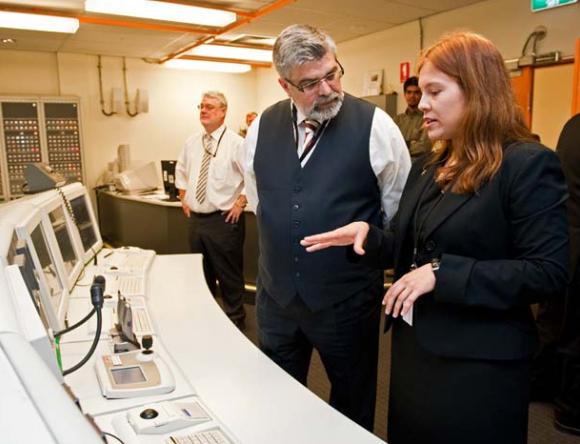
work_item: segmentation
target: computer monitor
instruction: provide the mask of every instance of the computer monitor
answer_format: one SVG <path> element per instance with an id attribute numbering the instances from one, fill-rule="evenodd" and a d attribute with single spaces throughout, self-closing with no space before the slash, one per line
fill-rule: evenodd
<path id="1" fill-rule="evenodd" d="M 74 233 L 76 240 L 82 251 L 82 258 L 84 263 L 90 261 L 102 247 L 103 243 L 95 216 L 88 196 L 84 187 L 79 183 L 75 183 L 63 187 L 62 190 L 70 206 L 70 210 L 74 216 L 74 223 L 77 229 Z"/>
<path id="2" fill-rule="evenodd" d="M 50 236 L 50 229 L 43 221 L 42 211 L 36 209 L 24 220 L 16 226 L 16 231 L 20 240 L 24 240 L 29 251 L 35 269 L 37 270 L 40 292 L 40 299 L 49 327 L 56 331 L 63 329 L 68 305 L 68 291 L 66 282 L 63 282 L 62 275 L 58 270 L 62 265 L 57 262 L 56 253 L 58 247 L 54 238 Z"/>
<path id="3" fill-rule="evenodd" d="M 64 443 L 103 444 L 100 434 L 90 423 L 65 390 L 61 382 L 45 364 L 37 352 L 22 335 L 12 333 L 0 334 L 0 391 L 3 397 L 3 412 L 9 412 L 2 419 L 2 442 L 35 443 L 51 444 L 56 443 Z"/>
<path id="4" fill-rule="evenodd" d="M 48 328 L 48 321 L 42 305 L 40 290 L 40 274 L 34 264 L 28 248 L 24 240 L 19 239 L 15 231 L 15 227 L 21 221 L 29 217 L 32 212 L 36 211 L 35 207 L 25 203 L 21 199 L 0 206 L 0 270 L 12 265 L 17 265 L 22 273 L 22 277 L 26 285 L 28 296 L 32 301 L 37 313 L 45 327 Z M 0 307 L 0 319 L 4 313 L 6 311 Z M 3 324 L 3 320 L 0 320 L 0 324 Z"/>
<path id="5" fill-rule="evenodd" d="M 159 184 L 157 165 L 153 162 L 148 162 L 140 166 L 119 173 L 115 179 L 115 185 L 119 191 L 122 191 L 131 194 L 141 193 L 156 190 Z"/>
<path id="6" fill-rule="evenodd" d="M 4 270 L 4 276 L 6 280 L 6 291 L 12 299 L 12 307 L 18 321 L 20 332 L 36 351 L 53 372 L 54 376 L 62 381 L 62 373 L 58 366 L 52 344 L 52 339 L 48 335 L 48 328 L 47 324 L 43 318 L 39 317 L 38 308 L 30 297 L 28 285 L 23 278 L 22 271 L 17 264 L 7 266 Z M 2 310 L 8 306 L 4 300 Z M 18 256 L 16 258 L 18 262 Z"/>
<path id="7" fill-rule="evenodd" d="M 83 258 L 84 252 L 79 242 L 75 242 L 74 234 L 76 228 L 73 222 L 72 211 L 62 193 L 55 190 L 51 190 L 31 196 L 27 196 L 24 200 L 40 209 L 45 217 L 44 224 L 52 229 L 47 229 L 56 240 L 58 251 L 55 251 L 55 256 L 57 260 L 57 267 L 63 281 L 67 283 L 68 290 L 71 291 L 75 284 L 77 279 L 81 272 L 83 267 Z"/>
<path id="8" fill-rule="evenodd" d="M 174 201 L 178 201 L 178 192 L 175 183 L 175 178 L 176 160 L 162 160 L 161 165 L 163 181 L 164 189 L 165 193 L 169 196 L 167 200 Z"/>
<path id="9" fill-rule="evenodd" d="M 60 196 L 57 196 L 45 205 L 43 209 L 48 219 L 47 222 L 53 231 L 62 261 L 63 271 L 64 272 L 63 279 L 67 282 L 69 291 L 71 291 L 75 284 L 77 279 L 81 272 L 83 267 L 83 262 L 82 258 L 84 252 L 79 245 L 74 243 L 74 225 L 71 217 L 65 208 L 65 204 Z"/>
<path id="10" fill-rule="evenodd" d="M 16 232 L 14 232 L 7 257 L 7 262 L 9 266 L 18 266 L 21 275 L 29 296 L 45 329 L 49 328 L 48 320 L 41 301 L 40 280 L 40 275 L 34 264 L 30 251 L 25 241 L 18 239 Z"/>

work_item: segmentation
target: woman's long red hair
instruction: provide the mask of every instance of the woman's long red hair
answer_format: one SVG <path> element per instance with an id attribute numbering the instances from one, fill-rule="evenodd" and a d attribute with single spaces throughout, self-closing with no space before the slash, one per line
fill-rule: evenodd
<path id="1" fill-rule="evenodd" d="M 456 32 L 445 36 L 421 55 L 418 67 L 419 77 L 421 69 L 427 60 L 436 68 L 457 81 L 465 96 L 466 109 L 460 132 L 453 140 L 453 147 L 449 141 L 433 141 L 435 146 L 430 163 L 443 163 L 436 173 L 436 180 L 442 188 L 450 186 L 452 192 L 463 193 L 473 193 L 493 177 L 500 167 L 503 156 L 503 144 L 507 141 L 530 141 L 534 139 L 526 126 L 520 109 L 515 100 L 509 76 L 502 57 L 495 45 L 485 38 L 477 34 L 468 32 Z"/>

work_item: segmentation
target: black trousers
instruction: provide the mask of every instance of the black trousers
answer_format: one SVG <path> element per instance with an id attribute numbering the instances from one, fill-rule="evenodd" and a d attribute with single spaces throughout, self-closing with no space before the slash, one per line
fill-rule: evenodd
<path id="1" fill-rule="evenodd" d="M 382 286 L 378 283 L 326 309 L 312 313 L 297 295 L 287 307 L 282 307 L 262 288 L 258 288 L 257 305 L 258 337 L 262 351 L 287 372 L 305 386 L 313 347 L 318 351 L 331 384 L 330 405 L 372 433 L 374 422 L 377 377 L 378 343 Z"/>
<path id="2" fill-rule="evenodd" d="M 222 297 L 225 312 L 230 319 L 235 322 L 242 320 L 245 316 L 243 305 L 244 286 L 243 269 L 243 246 L 245 234 L 245 220 L 243 212 L 236 224 L 225 222 L 225 215 L 220 212 L 216 212 L 208 215 L 195 213 L 191 213 L 189 221 L 189 240 L 191 253 L 203 253 L 203 266 L 205 279 L 212 294 L 216 295 L 216 279 L 218 283 Z"/>

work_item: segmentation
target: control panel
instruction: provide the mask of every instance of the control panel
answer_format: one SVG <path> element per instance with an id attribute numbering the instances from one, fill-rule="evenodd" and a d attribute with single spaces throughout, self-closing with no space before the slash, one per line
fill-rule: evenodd
<path id="1" fill-rule="evenodd" d="M 40 129 L 37 103 L 7 102 L 1 103 L 4 140 L 4 149 L 6 162 L 8 181 L 8 197 L 18 197 L 23 194 L 24 176 L 24 167 L 27 163 L 42 162 L 40 136 Z"/>
<path id="2" fill-rule="evenodd" d="M 80 142 L 80 132 L 78 114 L 78 105 L 75 103 L 44 103 L 44 112 L 46 127 L 46 134 L 49 165 L 64 176 L 68 180 L 82 182 L 82 164 Z"/>
<path id="3" fill-rule="evenodd" d="M 62 174 L 67 180 L 83 182 L 83 167 L 79 105 L 78 100 L 71 98 L 48 98 L 36 97 L 15 99 L 0 97 L 0 108 L 2 131 L 0 161 L 0 197 L 7 200 L 19 197 L 24 193 L 23 186 L 25 182 L 24 169 L 26 164 L 42 162 L 48 164 L 58 173 Z"/>

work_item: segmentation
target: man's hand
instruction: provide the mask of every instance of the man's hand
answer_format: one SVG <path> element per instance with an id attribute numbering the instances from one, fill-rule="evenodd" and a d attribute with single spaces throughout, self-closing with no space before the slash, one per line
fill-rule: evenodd
<path id="1" fill-rule="evenodd" d="M 237 223 L 240 217 L 244 210 L 241 206 L 234 204 L 233 206 L 227 213 L 225 220 L 226 223 L 230 223 L 234 224 Z"/>
<path id="2" fill-rule="evenodd" d="M 182 209 L 185 216 L 188 218 L 190 217 L 191 210 L 187 204 L 184 200 L 181 200 Z"/>

